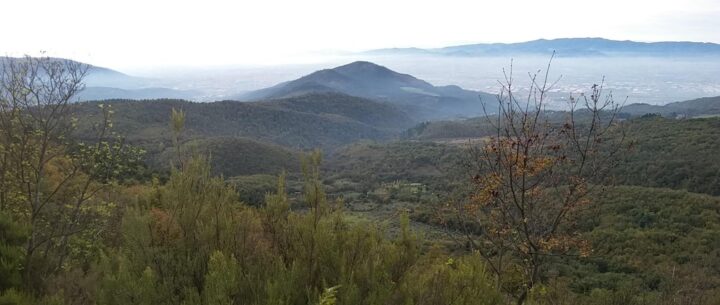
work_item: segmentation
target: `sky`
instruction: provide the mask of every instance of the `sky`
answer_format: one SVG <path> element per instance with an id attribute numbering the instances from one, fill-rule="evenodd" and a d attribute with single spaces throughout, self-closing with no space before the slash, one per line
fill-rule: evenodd
<path id="1" fill-rule="evenodd" d="M 391 47 L 435 47 L 484 42 L 519 42 L 542 38 L 589 37 L 644 41 L 695 41 L 720 43 L 720 0 L 476 0 L 472 1 L 450 0 L 241 0 L 230 1 L 210 0 L 187 1 L 182 0 L 3 0 L 0 6 L 0 26 L 3 30 L 0 46 L 0 54 L 15 56 L 24 54 L 35 55 L 42 51 L 51 56 L 71 58 L 97 65 L 115 68 L 165 67 L 176 66 L 209 66 L 254 64 L 267 65 L 304 62 L 339 53 Z"/>

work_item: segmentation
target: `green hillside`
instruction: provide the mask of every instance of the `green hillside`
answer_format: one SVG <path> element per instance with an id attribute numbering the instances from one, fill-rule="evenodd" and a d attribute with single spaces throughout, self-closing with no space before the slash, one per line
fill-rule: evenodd
<path id="1" fill-rule="evenodd" d="M 209 156 L 213 174 L 228 177 L 259 174 L 279 175 L 283 170 L 295 172 L 299 170 L 299 153 L 274 144 L 264 143 L 245 138 L 221 137 L 213 138 L 202 138 L 190 140 L 184 143 L 182 148 L 184 152 Z M 173 148 L 168 148 L 151 161 L 153 166 L 159 169 L 166 168 L 177 155 Z"/>
<path id="2" fill-rule="evenodd" d="M 720 115 L 720 97 L 706 97 L 687 101 L 675 102 L 664 105 L 633 104 L 623 107 L 622 112 L 638 116 L 648 114 L 659 114 L 668 117 L 692 117 L 715 116 Z"/>
<path id="3" fill-rule="evenodd" d="M 579 225 L 593 244 L 593 256 L 580 260 L 570 268 L 560 267 L 561 272 L 566 272 L 570 279 L 569 286 L 578 293 L 599 294 L 609 291 L 623 291 L 637 298 L 647 293 L 649 300 L 658 301 L 668 297 L 669 291 L 680 291 L 677 297 L 681 299 L 690 294 L 709 301 L 720 296 L 720 198 L 667 189 L 622 186 L 607 189 L 597 196 L 598 200 L 587 213 L 586 222 Z"/>
<path id="4" fill-rule="evenodd" d="M 621 164 L 614 171 L 615 183 L 620 184 L 679 189 L 683 189 L 693 192 L 720 195 L 720 142 L 720 118 L 671 119 L 651 115 L 626 120 L 623 124 L 627 143 L 632 144 L 631 149 L 623 155 Z M 451 140 L 460 143 L 467 143 L 468 139 L 479 138 L 492 135 L 490 122 L 483 118 L 458 121 L 446 121 L 422 123 L 404 133 L 405 138 L 444 142 Z"/>
<path id="5" fill-rule="evenodd" d="M 78 138 L 92 138 L 92 128 L 101 118 L 99 104 L 111 105 L 115 113 L 113 118 L 115 131 L 125 136 L 131 143 L 145 147 L 152 154 L 159 153 L 169 146 L 170 138 L 169 127 L 169 115 L 172 108 L 183 109 L 187 114 L 187 124 L 184 139 L 204 137 L 242 137 L 280 145 L 295 149 L 309 149 L 319 147 L 330 149 L 362 139 L 384 140 L 393 138 L 396 133 L 413 124 L 403 112 L 391 106 L 369 100 L 338 94 L 313 94 L 299 97 L 262 102 L 245 103 L 229 101 L 210 103 L 196 103 L 179 100 L 148 100 L 138 101 L 126 100 L 80 103 L 73 105 L 75 116 L 83 118 L 79 123 Z"/>
<path id="6" fill-rule="evenodd" d="M 634 142 L 632 150 L 628 152 L 624 162 L 615 171 L 615 176 L 617 183 L 621 184 L 683 189 L 693 192 L 720 195 L 720 118 L 692 119 L 682 120 L 668 119 L 660 117 L 649 117 L 630 120 L 627 125 L 627 134 L 628 140 Z"/>
<path id="7" fill-rule="evenodd" d="M 324 116 L 337 116 L 347 118 L 379 128 L 388 129 L 404 129 L 414 125 L 412 119 L 405 114 L 400 107 L 385 103 L 380 103 L 361 98 L 335 93 L 315 93 L 313 94 L 307 94 L 291 98 L 268 101 L 261 104 L 263 106 L 270 107 L 280 110 L 288 110 L 305 113 L 309 113 Z"/>
<path id="8" fill-rule="evenodd" d="M 344 147 L 328 157 L 326 164 L 328 179 L 348 179 L 360 184 L 365 192 L 383 183 L 402 181 L 426 184 L 437 190 L 446 190 L 457 181 L 462 160 L 466 157 L 465 152 L 459 147 L 431 142 L 399 141 L 385 144 L 379 143 L 361 143 Z"/>

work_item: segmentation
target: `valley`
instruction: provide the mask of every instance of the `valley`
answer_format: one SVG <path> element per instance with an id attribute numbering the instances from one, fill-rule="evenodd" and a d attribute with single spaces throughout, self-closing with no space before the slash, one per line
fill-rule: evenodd
<path id="1" fill-rule="evenodd" d="M 4 58 L 0 96 L 0 272 L 0 304 L 134 304 L 282 304 L 374 304 L 462 304 L 715 305 L 720 298 L 720 85 L 716 79 L 718 48 L 715 44 L 679 43 L 649 44 L 592 39 L 561 39 L 512 44 L 483 44 L 441 48 L 386 49 L 342 55 L 343 62 L 259 68 L 224 69 L 233 79 L 207 70 L 199 75 L 140 77 L 60 58 Z M 546 51 L 558 49 L 548 74 Z M 39 78 L 19 67 L 45 69 Z M 512 73 L 496 66 L 505 64 L 514 55 Z M 85 67 L 88 75 L 64 74 Z"/>

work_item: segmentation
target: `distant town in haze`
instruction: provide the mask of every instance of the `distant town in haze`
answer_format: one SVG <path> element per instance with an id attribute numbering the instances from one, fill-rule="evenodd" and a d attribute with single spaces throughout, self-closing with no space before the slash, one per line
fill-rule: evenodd
<path id="1" fill-rule="evenodd" d="M 551 107 L 562 108 L 565 103 L 562 99 L 573 93 L 580 92 L 604 75 L 608 81 L 607 86 L 619 96 L 627 96 L 631 102 L 658 105 L 701 97 L 720 95 L 720 87 L 714 77 L 719 68 L 720 45 L 712 43 L 680 42 L 653 42 L 617 41 L 599 38 L 570 38 L 566 39 L 540 40 L 509 44 L 475 44 L 433 49 L 406 48 L 380 49 L 333 56 L 324 61 L 307 64 L 213 67 L 204 69 L 196 68 L 172 68 L 166 71 L 160 68 L 139 71 L 137 75 L 107 67 L 93 68 L 86 81 L 88 87 L 80 96 L 81 101 L 114 98 L 147 99 L 158 98 L 178 98 L 205 102 L 227 99 L 247 100 L 252 92 L 311 75 L 317 71 L 329 69 L 356 61 L 368 61 L 404 74 L 408 74 L 438 86 L 459 86 L 464 89 L 494 94 L 498 91 L 497 81 L 502 75 L 502 69 L 512 62 L 516 70 L 526 73 L 544 66 L 555 53 L 552 69 L 553 74 L 562 78 L 554 92 L 556 100 L 551 103 Z M 642 77 L 652 72 L 653 78 Z"/>

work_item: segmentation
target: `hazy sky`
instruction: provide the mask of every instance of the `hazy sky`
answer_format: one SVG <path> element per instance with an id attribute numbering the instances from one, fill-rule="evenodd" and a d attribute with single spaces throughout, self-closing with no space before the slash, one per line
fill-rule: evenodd
<path id="1" fill-rule="evenodd" d="M 45 49 L 51 56 L 68 57 L 115 68 L 136 68 L 144 66 L 246 64 L 251 63 L 274 64 L 312 60 L 316 52 L 351 51 L 390 47 L 433 47 L 480 42 L 515 42 L 544 38 L 577 37 L 600 37 L 646 41 L 677 40 L 720 42 L 720 0 L 495 0 L 489 1 L 425 0 L 239 0 L 231 1 L 209 0 L 188 1 L 178 0 L 3 0 L 0 6 L 0 26 L 3 30 L 0 40 L 0 53 L 12 55 L 33 54 Z"/>

